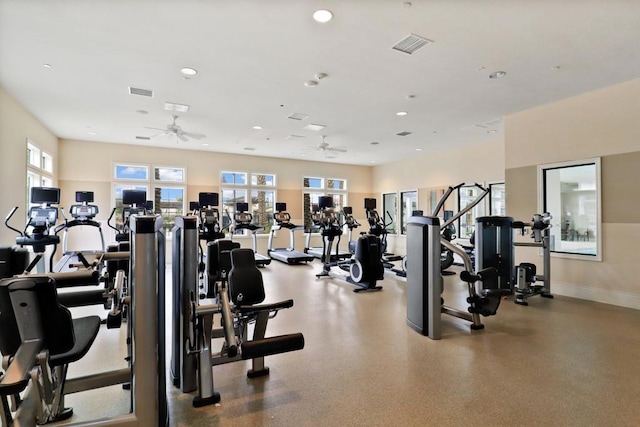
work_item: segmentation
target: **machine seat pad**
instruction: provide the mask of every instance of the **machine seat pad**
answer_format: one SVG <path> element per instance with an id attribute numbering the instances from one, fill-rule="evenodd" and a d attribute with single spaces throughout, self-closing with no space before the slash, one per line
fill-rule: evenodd
<path id="1" fill-rule="evenodd" d="M 482 296 L 487 297 L 499 297 L 512 295 L 513 292 L 509 289 L 482 289 L 481 292 Z"/>
<path id="2" fill-rule="evenodd" d="M 78 318 L 72 320 L 75 341 L 72 349 L 66 352 L 50 356 L 49 364 L 53 367 L 70 363 L 79 360 L 87 353 L 94 341 L 99 331 L 101 320 L 99 316 L 90 316 L 86 317 Z"/>
<path id="3" fill-rule="evenodd" d="M 229 292 L 231 300 L 236 306 L 259 304 L 264 301 L 265 297 L 264 285 L 262 275 L 255 263 L 254 253 L 252 249 L 244 248 L 240 248 L 231 250 L 231 263 L 232 267 L 228 274 Z"/>
<path id="4" fill-rule="evenodd" d="M 245 306 L 236 306 L 235 310 L 241 314 L 246 315 L 257 312 L 266 311 L 277 311 L 281 309 L 287 309 L 292 307 L 295 302 L 291 299 L 286 300 L 274 303 L 264 304 Z"/>

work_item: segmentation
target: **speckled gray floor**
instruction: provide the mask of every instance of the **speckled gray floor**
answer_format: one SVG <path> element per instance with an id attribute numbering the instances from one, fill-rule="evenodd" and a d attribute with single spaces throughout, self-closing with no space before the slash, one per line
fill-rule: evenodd
<path id="1" fill-rule="evenodd" d="M 267 335 L 302 331 L 307 344 L 304 350 L 266 358 L 271 376 L 249 380 L 245 374 L 250 362 L 240 362 L 214 367 L 215 388 L 223 398 L 219 405 L 195 409 L 191 406 L 192 394 L 182 394 L 170 384 L 167 388 L 172 426 L 317 426 L 358 425 L 521 426 L 538 425 L 583 426 L 640 425 L 640 311 L 557 296 L 553 300 L 531 297 L 529 307 L 516 305 L 510 300 L 503 301 L 497 316 L 483 319 L 485 330 L 470 332 L 467 322 L 444 315 L 442 340 L 432 341 L 406 326 L 405 283 L 387 274 L 381 292 L 355 294 L 351 285 L 336 279 L 316 279 L 314 274 L 322 268 L 317 261 L 309 266 L 289 266 L 275 262 L 263 270 L 268 301 L 293 298 L 296 305 L 269 322 Z M 69 396 L 66 402 L 76 410 L 72 422 L 128 412 L 128 393 L 118 386 Z M 103 330 L 85 360 L 71 367 L 69 376 L 122 366 L 123 332 Z M 464 287 L 455 276 L 448 276 L 445 297 L 447 304 L 464 307 Z"/>

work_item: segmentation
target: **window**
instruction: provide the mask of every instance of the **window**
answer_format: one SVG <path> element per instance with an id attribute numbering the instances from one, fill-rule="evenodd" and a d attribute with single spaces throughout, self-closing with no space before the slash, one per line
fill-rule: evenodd
<path id="1" fill-rule="evenodd" d="M 505 216 L 506 212 L 506 205 L 505 198 L 506 194 L 505 187 L 505 183 L 493 183 L 489 185 L 490 194 L 489 192 L 489 215 L 500 216 Z"/>
<path id="2" fill-rule="evenodd" d="M 418 196 L 417 191 L 408 191 L 404 192 L 401 192 L 401 196 L 400 215 L 401 221 L 400 225 L 401 229 L 401 234 L 406 234 L 406 230 L 407 224 L 409 218 L 412 214 L 414 210 L 417 210 L 417 204 Z"/>
<path id="3" fill-rule="evenodd" d="M 27 207 L 31 204 L 30 196 L 32 187 L 53 187 L 53 174 L 54 170 L 53 165 L 54 160 L 52 156 L 42 150 L 32 141 L 27 138 L 27 148 L 26 153 L 27 161 L 26 184 Z"/>
<path id="4" fill-rule="evenodd" d="M 253 173 L 230 171 L 221 171 L 221 180 L 222 210 L 221 214 L 223 227 L 228 227 L 233 219 L 235 213 L 236 203 L 249 203 L 249 212 L 253 218 L 253 224 L 257 225 L 264 228 L 263 233 L 268 233 L 273 222 L 273 216 L 275 204 L 276 194 L 275 188 L 276 184 L 276 176 L 273 174 L 261 173 Z M 237 230 L 236 234 L 243 235 L 249 233 L 245 230 Z"/>
<path id="5" fill-rule="evenodd" d="M 601 205 L 600 182 L 600 158 L 539 166 L 539 178 L 541 182 L 542 194 L 542 210 L 551 214 L 553 221 L 553 226 L 550 231 L 551 237 L 550 246 L 551 252 L 563 256 L 576 258 L 601 260 Z"/>
<path id="6" fill-rule="evenodd" d="M 434 215 L 440 218 L 444 218 L 444 211 L 447 209 L 448 205 L 447 201 L 443 204 L 439 211 L 434 213 L 434 211 L 440 201 L 445 194 L 447 190 L 443 188 L 438 189 L 434 189 L 430 190 L 429 195 L 429 203 L 428 210 L 424 211 L 424 215 L 430 215 L 428 216 Z"/>
<path id="7" fill-rule="evenodd" d="M 458 237 L 465 239 L 471 237 L 474 231 L 476 218 L 483 215 L 482 203 L 478 203 L 474 208 L 460 217 L 458 221 Z M 474 185 L 472 186 L 464 186 L 459 188 L 458 193 L 458 208 L 460 212 L 463 209 L 477 199 L 481 192 L 480 188 Z"/>
<path id="8" fill-rule="evenodd" d="M 122 191 L 132 189 L 145 191 L 147 195 L 147 200 L 153 202 L 153 211 L 162 216 L 163 226 L 167 238 L 171 238 L 171 231 L 175 223 L 175 217 L 185 214 L 185 199 L 186 187 L 182 184 L 186 183 L 186 169 L 178 167 L 125 164 L 114 164 L 114 179 L 113 188 L 115 213 L 114 220 L 117 227 L 122 227 Z M 153 171 L 153 180 L 150 179 L 149 170 Z"/>
<path id="9" fill-rule="evenodd" d="M 397 224 L 397 193 L 384 193 L 383 196 L 383 214 L 388 216 L 385 218 L 389 218 L 390 222 L 387 226 L 388 234 L 394 234 L 398 231 L 396 230 Z"/>
<path id="10" fill-rule="evenodd" d="M 148 166 L 126 165 L 120 164 L 116 164 L 114 170 L 114 178 L 118 180 L 125 180 L 146 181 L 150 180 L 148 174 L 149 170 Z"/>
<path id="11" fill-rule="evenodd" d="M 305 229 L 314 232 L 321 232 L 318 230 L 312 230 L 312 222 L 311 216 L 312 212 L 312 206 L 318 203 L 319 196 L 332 196 L 335 210 L 337 214 L 338 220 L 342 220 L 341 213 L 342 208 L 347 205 L 347 179 L 315 177 L 303 177 L 303 201 L 304 223 Z"/>

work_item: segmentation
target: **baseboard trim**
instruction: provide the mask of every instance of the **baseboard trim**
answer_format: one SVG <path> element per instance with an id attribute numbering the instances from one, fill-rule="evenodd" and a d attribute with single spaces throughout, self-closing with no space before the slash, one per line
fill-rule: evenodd
<path id="1" fill-rule="evenodd" d="M 607 290 L 568 283 L 553 281 L 551 286 L 552 294 L 560 295 L 613 305 L 640 310 L 640 295 L 623 292 Z"/>

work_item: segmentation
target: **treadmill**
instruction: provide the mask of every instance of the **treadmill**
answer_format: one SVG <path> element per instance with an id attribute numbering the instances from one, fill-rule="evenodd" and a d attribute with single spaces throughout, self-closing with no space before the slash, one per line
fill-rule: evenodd
<path id="1" fill-rule="evenodd" d="M 276 212 L 274 216 L 275 223 L 272 227 L 270 231 L 268 243 L 268 253 L 271 258 L 291 265 L 314 261 L 314 256 L 294 250 L 294 231 L 303 229 L 303 227 L 295 225 L 290 222 L 290 214 L 286 210 L 286 203 L 276 203 Z M 290 230 L 290 246 L 287 248 L 273 248 L 273 238 L 277 230 L 284 229 Z"/>
<path id="2" fill-rule="evenodd" d="M 311 247 L 310 243 L 313 230 L 322 230 L 322 210 L 327 207 L 320 204 L 325 200 L 321 199 L 319 204 L 312 204 L 312 213 L 311 217 L 313 224 L 308 230 L 305 230 L 306 239 L 304 252 L 314 257 L 323 260 L 325 250 L 324 246 L 318 247 Z M 332 259 L 336 259 L 340 260 L 350 258 L 353 254 L 349 251 L 344 251 L 339 249 L 340 239 L 339 235 L 335 246 L 335 250 L 331 255 Z M 350 207 L 345 207 L 345 210 L 350 210 Z M 349 211 L 350 214 L 353 211 Z"/>
<path id="3" fill-rule="evenodd" d="M 249 230 L 252 236 L 255 262 L 258 267 L 263 267 L 271 263 L 271 258 L 267 256 L 257 253 L 257 232 L 265 229 L 253 223 L 253 218 L 252 214 L 248 212 L 249 208 L 248 203 L 236 203 L 236 210 L 234 214 L 234 231 L 239 230 Z M 234 236 L 232 232 L 230 236 Z"/>

